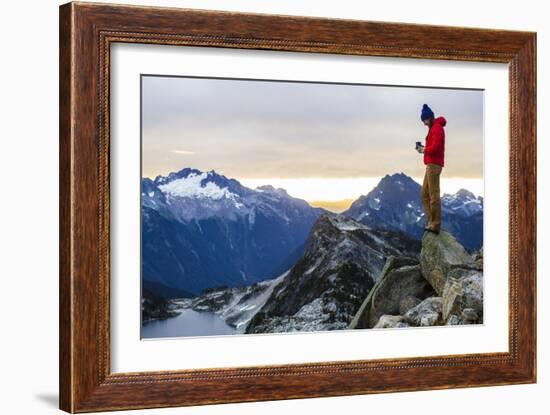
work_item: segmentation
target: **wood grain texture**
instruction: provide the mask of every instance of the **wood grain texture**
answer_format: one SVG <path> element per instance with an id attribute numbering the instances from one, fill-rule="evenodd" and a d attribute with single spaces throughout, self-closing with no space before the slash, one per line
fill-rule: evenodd
<path id="1" fill-rule="evenodd" d="M 314 397 L 534 382 L 536 378 L 536 107 L 536 38 L 535 33 L 333 19 L 81 3 L 70 3 L 60 7 L 60 356 L 60 408 L 68 412 L 82 412 Z M 499 353 L 396 359 L 311 363 L 284 365 L 135 373 L 110 373 L 109 301 L 110 295 L 109 199 L 109 75 L 110 45 L 117 42 L 259 49 L 315 53 L 328 53 L 508 63 L 510 76 L 510 235 L 509 353 Z"/>
<path id="2" fill-rule="evenodd" d="M 72 386 L 74 382 L 72 366 L 72 300 L 74 291 L 71 286 L 71 260 L 72 246 L 70 233 L 71 229 L 71 165 L 72 133 L 71 122 L 73 118 L 71 105 L 72 97 L 71 79 L 72 31 L 72 22 L 69 7 L 60 8 L 59 69 L 59 100 L 60 104 L 59 123 L 60 144 L 59 165 L 59 238 L 60 242 L 59 259 L 59 351 L 60 355 L 59 364 L 60 383 L 59 388 L 59 405 L 66 410 L 73 410 Z"/>

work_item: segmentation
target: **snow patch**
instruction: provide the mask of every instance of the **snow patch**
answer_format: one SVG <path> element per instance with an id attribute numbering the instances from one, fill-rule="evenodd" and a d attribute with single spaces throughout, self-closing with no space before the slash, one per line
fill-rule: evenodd
<path id="1" fill-rule="evenodd" d="M 318 267 L 321 263 L 323 259 L 323 258 L 321 255 L 316 261 L 309 269 L 304 272 L 304 276 L 305 275 L 311 274 L 314 270 L 318 268 Z"/>
<path id="2" fill-rule="evenodd" d="M 336 225 L 339 230 L 346 231 L 351 231 L 356 230 L 361 228 L 361 227 L 354 223 L 350 221 L 349 222 L 339 221 L 336 224 Z"/>
<path id="3" fill-rule="evenodd" d="M 166 193 L 172 196 L 183 197 L 205 197 L 215 200 L 219 200 L 225 197 L 226 198 L 234 200 L 238 196 L 230 192 L 227 187 L 221 188 L 216 184 L 212 182 L 207 182 L 203 187 L 202 181 L 208 177 L 208 173 L 200 173 L 202 174 L 191 173 L 186 177 L 180 178 L 159 186 L 159 189 L 164 193 Z"/>
<path id="4" fill-rule="evenodd" d="M 381 204 L 380 199 L 379 197 L 375 197 L 369 201 L 369 207 L 375 210 L 380 210 Z"/>
<path id="5" fill-rule="evenodd" d="M 250 212 L 249 217 L 248 215 L 248 220 L 250 228 L 251 228 L 254 226 L 256 218 L 256 210 L 254 209 L 253 208 Z"/>

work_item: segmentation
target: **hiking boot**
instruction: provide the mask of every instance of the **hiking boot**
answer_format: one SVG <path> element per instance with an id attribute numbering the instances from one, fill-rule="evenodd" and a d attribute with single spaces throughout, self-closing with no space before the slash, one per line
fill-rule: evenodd
<path id="1" fill-rule="evenodd" d="M 430 227 L 424 227 L 424 230 L 428 232 L 433 232 L 431 233 L 439 234 L 440 232 L 440 230 L 438 229 L 433 229 Z"/>

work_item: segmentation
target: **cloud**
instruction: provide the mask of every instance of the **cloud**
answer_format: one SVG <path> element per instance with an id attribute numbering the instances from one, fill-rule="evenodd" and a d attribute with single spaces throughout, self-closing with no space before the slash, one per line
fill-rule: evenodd
<path id="1" fill-rule="evenodd" d="M 173 153 L 185 155 L 190 155 L 197 154 L 194 151 L 182 150 L 172 150 Z"/>
<path id="2" fill-rule="evenodd" d="M 423 103 L 428 103 L 436 114 L 447 117 L 445 176 L 478 179 L 483 176 L 483 91 L 466 90 L 266 81 L 154 77 L 143 77 L 143 162 L 144 174 L 151 177 L 188 167 L 219 171 L 228 176 L 238 178 L 304 178 L 377 177 L 400 171 L 415 177 L 423 176 L 422 156 L 414 151 L 414 142 L 424 140 L 427 130 L 420 122 L 420 110 Z M 182 165 L 182 158 L 166 159 L 168 153 L 193 154 L 192 165 Z"/>

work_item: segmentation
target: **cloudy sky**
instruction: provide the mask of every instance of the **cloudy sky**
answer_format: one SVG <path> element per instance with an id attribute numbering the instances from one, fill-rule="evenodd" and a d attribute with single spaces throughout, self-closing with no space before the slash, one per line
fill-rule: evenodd
<path id="1" fill-rule="evenodd" d="M 431 106 L 437 116 L 443 115 L 447 119 L 445 165 L 442 175 L 442 191 L 453 192 L 464 186 L 477 194 L 482 194 L 483 160 L 483 91 L 403 87 L 271 81 L 143 76 L 142 81 L 142 152 L 143 176 L 152 178 L 187 167 L 216 171 L 252 187 L 263 184 L 286 188 L 291 195 L 313 202 L 334 202 L 351 199 L 367 193 L 383 175 L 402 172 L 420 181 L 424 172 L 423 157 L 414 150 L 415 141 L 424 141 L 428 129 L 420 122 L 420 110 L 424 102 Z"/>

